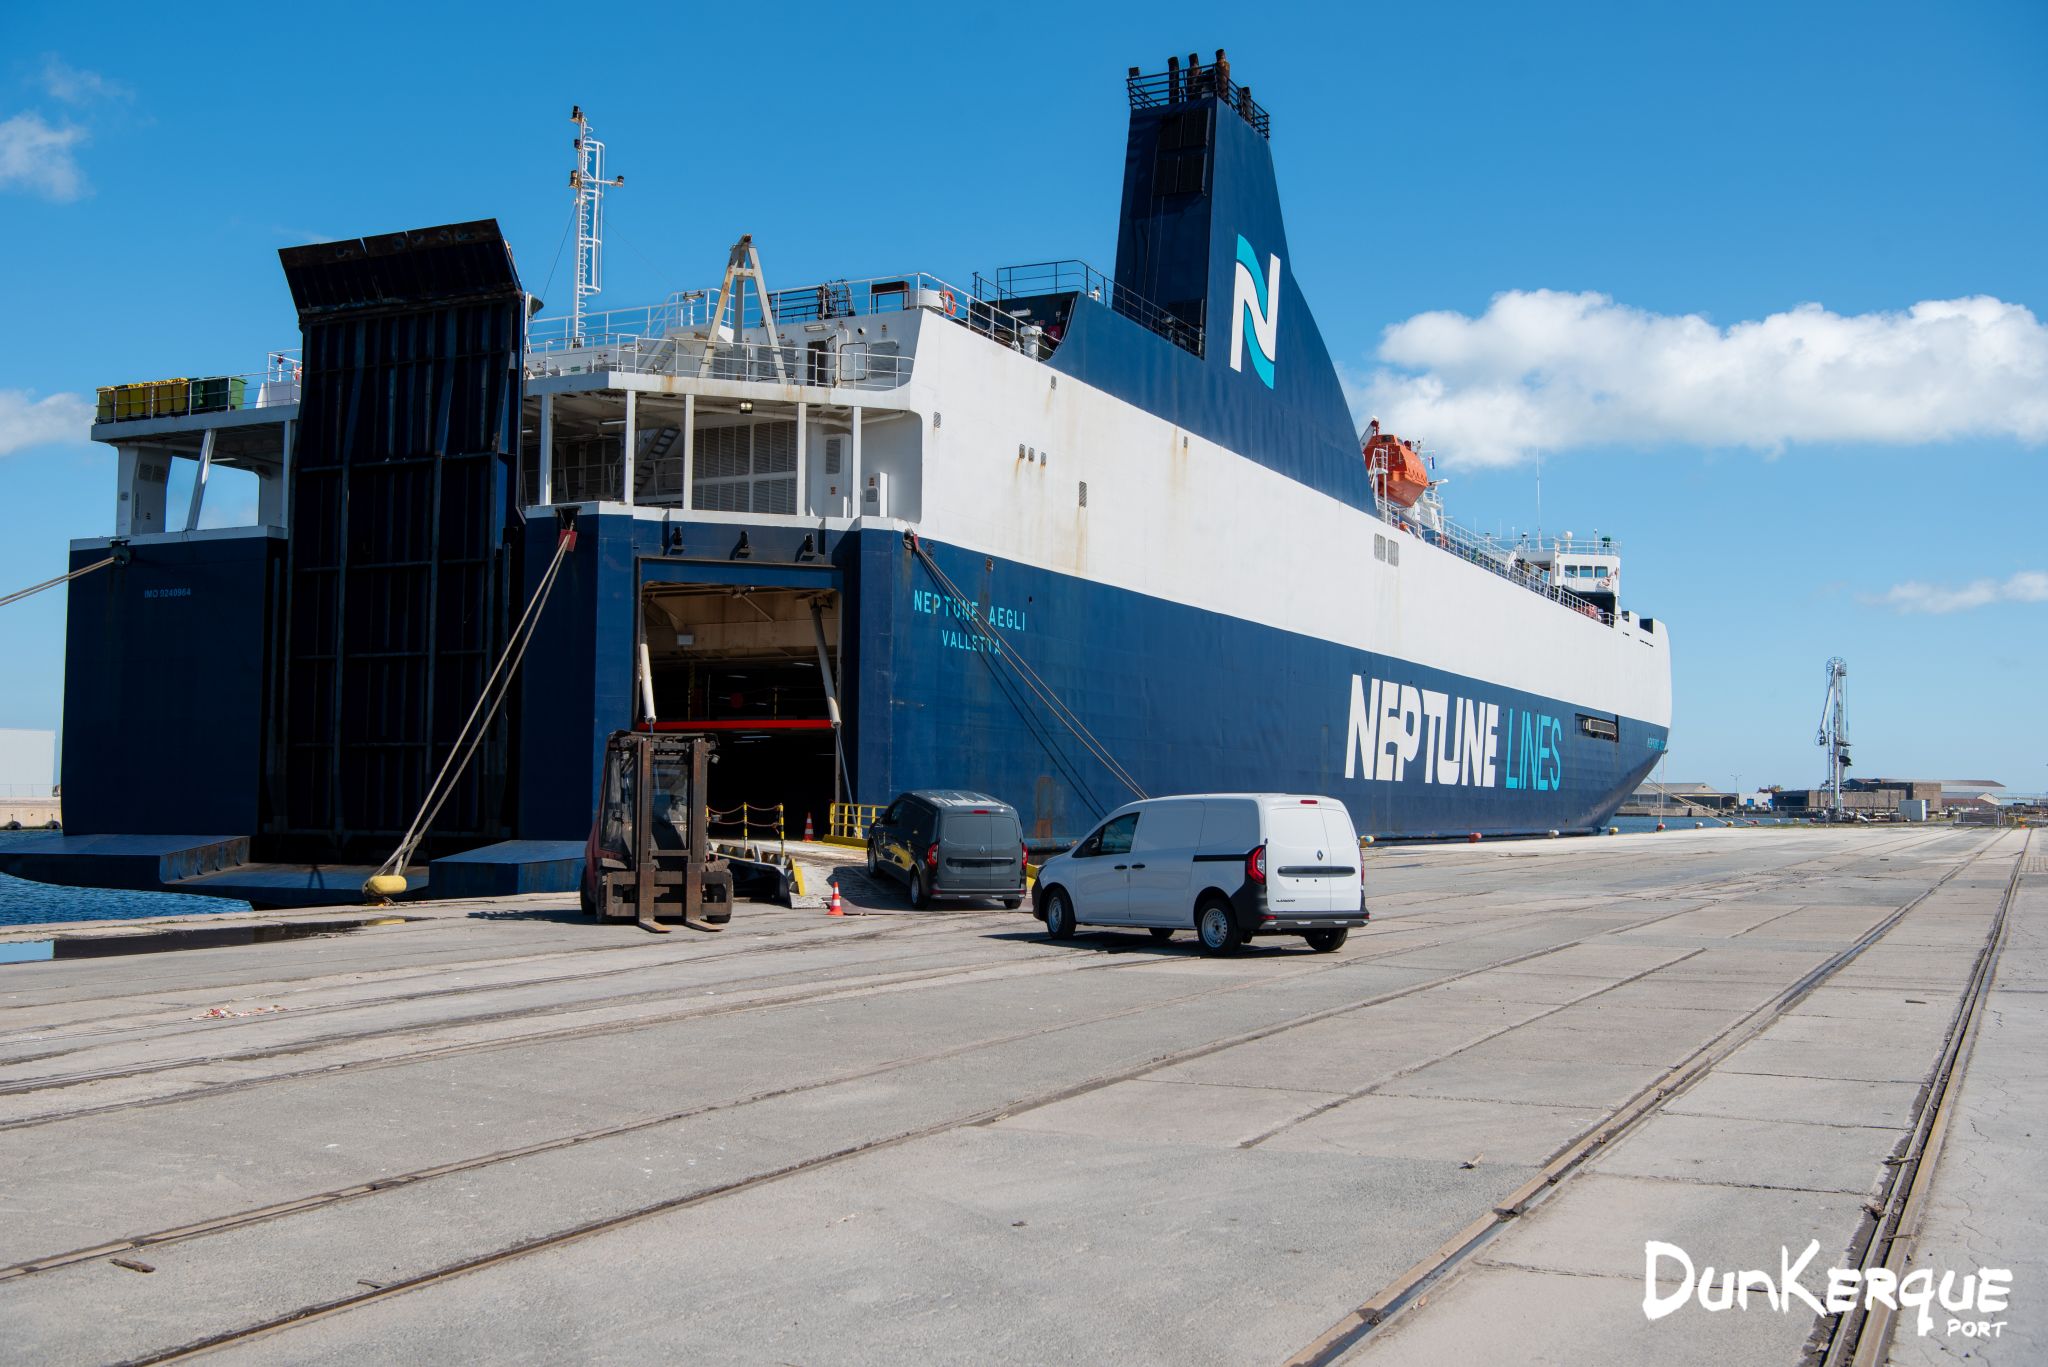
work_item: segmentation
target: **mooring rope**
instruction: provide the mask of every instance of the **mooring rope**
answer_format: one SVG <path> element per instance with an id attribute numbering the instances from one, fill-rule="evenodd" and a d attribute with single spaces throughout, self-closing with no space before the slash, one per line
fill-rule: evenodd
<path id="1" fill-rule="evenodd" d="M 480 695 L 422 801 L 420 809 L 391 856 L 377 870 L 373 877 L 401 872 L 431 826 L 504 703 L 567 554 L 575 544 L 574 528 L 564 528 L 558 539 L 556 551 L 498 659 Z"/>
<path id="2" fill-rule="evenodd" d="M 114 563 L 118 557 L 111 556 L 57 577 L 40 582 L 0 598 L 1 608 L 45 590 L 65 583 Z"/>

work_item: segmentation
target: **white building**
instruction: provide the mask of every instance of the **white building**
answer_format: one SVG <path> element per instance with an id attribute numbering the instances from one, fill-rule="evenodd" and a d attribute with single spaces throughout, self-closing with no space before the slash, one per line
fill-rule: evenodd
<path id="1" fill-rule="evenodd" d="M 46 799 L 51 796 L 56 774 L 56 732 L 48 730 L 0 729 L 0 797 Z"/>

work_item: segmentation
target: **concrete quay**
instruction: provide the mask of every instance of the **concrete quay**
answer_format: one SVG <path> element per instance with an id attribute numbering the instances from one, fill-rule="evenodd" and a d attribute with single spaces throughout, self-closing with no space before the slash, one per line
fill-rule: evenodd
<path id="1" fill-rule="evenodd" d="M 27 829 L 43 829 L 63 820 L 61 799 L 56 797 L 34 798 L 0 796 L 0 831 L 12 828 Z"/>
<path id="2" fill-rule="evenodd" d="M 1645 1241 L 1676 1244 L 1702 1267 L 1770 1270 L 1819 1240 L 1805 1285 L 1823 1295 L 1830 1265 L 2012 1270 L 1998 1337 L 1890 1324 L 1890 1361 L 2048 1361 L 2048 1064 L 2048 851 L 2026 831 L 1896 828 L 1736 830 L 1368 851 L 1373 925 L 1331 956 L 1270 940 L 1229 961 L 1115 930 L 1049 943 L 1029 914 L 970 907 L 918 913 L 829 850 L 804 851 L 813 879 L 836 864 L 853 916 L 742 905 L 725 933 L 656 935 L 583 921 L 566 895 L 247 918 L 254 943 L 0 965 L 0 1337 L 10 1360 L 56 1363 L 165 1360 L 858 1363 L 919 1361 L 1797 1363 L 1830 1353 L 1836 1320 L 1799 1306 L 1643 1314 Z M 0 931 L 10 940 L 173 933 L 174 925 Z"/>

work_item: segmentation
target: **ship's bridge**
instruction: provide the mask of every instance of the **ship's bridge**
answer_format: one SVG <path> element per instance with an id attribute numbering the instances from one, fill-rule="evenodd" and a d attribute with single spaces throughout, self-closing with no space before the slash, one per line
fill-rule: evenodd
<path id="1" fill-rule="evenodd" d="M 1619 594 L 1620 562 L 1619 549 L 1611 537 L 1577 538 L 1567 531 L 1563 536 L 1525 542 L 1521 552 L 1523 561 L 1539 573 L 1546 583 L 1593 602 L 1610 613 Z"/>

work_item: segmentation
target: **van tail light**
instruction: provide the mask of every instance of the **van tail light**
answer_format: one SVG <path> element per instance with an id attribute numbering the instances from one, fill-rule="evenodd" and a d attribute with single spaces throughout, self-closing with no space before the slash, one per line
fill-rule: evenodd
<path id="1" fill-rule="evenodd" d="M 927 867 L 936 870 L 938 862 L 939 847 L 937 843 L 930 844 L 925 852 L 924 861 Z"/>
<path id="2" fill-rule="evenodd" d="M 1028 848 L 1020 843 L 1020 860 L 1022 864 L 1027 865 L 1031 862 L 1030 852 Z"/>
<path id="3" fill-rule="evenodd" d="M 1259 884 L 1266 883 L 1266 847 L 1262 845 L 1252 850 L 1246 857 L 1245 873 L 1248 881 Z"/>

